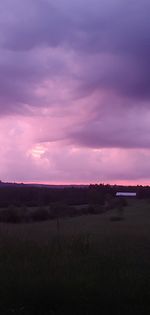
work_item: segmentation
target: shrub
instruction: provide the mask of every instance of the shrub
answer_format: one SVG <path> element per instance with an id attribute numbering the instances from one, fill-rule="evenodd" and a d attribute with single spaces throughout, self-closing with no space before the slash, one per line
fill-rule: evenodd
<path id="1" fill-rule="evenodd" d="M 104 212 L 105 211 L 105 207 L 100 205 L 92 205 L 88 207 L 87 210 L 89 214 L 99 214 Z"/>
<path id="2" fill-rule="evenodd" d="M 33 212 L 31 216 L 33 221 L 44 221 L 49 219 L 50 218 L 50 214 L 48 210 L 42 207 L 39 207 L 38 209 Z"/>
<path id="3" fill-rule="evenodd" d="M 116 216 L 118 215 L 110 217 L 110 221 L 114 222 L 119 221 L 125 220 L 124 219 L 124 217 L 120 216 Z"/>
<path id="4" fill-rule="evenodd" d="M 19 222 L 23 221 L 23 217 L 21 211 L 17 208 L 14 206 L 12 205 L 7 208 L 8 209 L 2 210 L 0 212 L 0 221 L 3 222 L 17 223 L 21 223 Z"/>
<path id="5" fill-rule="evenodd" d="M 60 217 L 64 217 L 75 216 L 77 213 L 76 209 L 73 209 L 75 208 L 71 206 L 63 203 L 55 203 L 50 206 L 50 218 L 52 219 Z"/>

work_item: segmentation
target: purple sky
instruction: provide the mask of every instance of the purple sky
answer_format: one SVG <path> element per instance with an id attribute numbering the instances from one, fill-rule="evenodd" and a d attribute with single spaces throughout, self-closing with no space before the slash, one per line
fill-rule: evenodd
<path id="1" fill-rule="evenodd" d="M 96 182 L 150 184 L 150 175 L 150 28 L 150 0 L 100 0 L 0 0 L 0 178 L 4 181 L 59 183 L 92 183 Z"/>

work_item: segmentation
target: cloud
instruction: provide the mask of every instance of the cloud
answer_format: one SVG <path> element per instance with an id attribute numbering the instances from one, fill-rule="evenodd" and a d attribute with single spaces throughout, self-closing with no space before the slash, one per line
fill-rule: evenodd
<path id="1" fill-rule="evenodd" d="M 150 117 L 150 111 L 147 109 L 145 103 L 143 107 L 134 107 L 128 108 L 124 102 L 124 106 L 120 106 L 120 104 L 114 104 L 110 106 L 107 103 L 108 100 L 105 100 L 105 108 L 103 108 L 103 101 L 93 112 L 93 118 L 92 118 L 74 126 L 74 128 L 68 130 L 68 134 L 71 142 L 76 143 L 76 145 L 94 148 L 125 148 L 129 149 L 134 148 L 150 148 L 150 141 L 149 137 L 150 129 L 149 123 Z M 110 94 L 111 102 L 113 98 Z"/>
<path id="2" fill-rule="evenodd" d="M 91 0 L 74 1 L 70 2 L 65 0 L 61 1 L 36 0 L 19 2 L 19 0 L 9 1 L 2 0 L 0 5 L 1 25 L 1 42 L 0 40 L 1 52 L 0 69 L 1 103 L 5 105 L 6 114 L 11 107 L 13 111 L 25 110 L 27 106 L 52 106 L 51 97 L 51 90 L 48 97 L 39 98 L 36 94 L 37 89 L 45 86 L 45 82 L 49 81 L 55 91 L 60 81 L 65 80 L 65 88 L 67 88 L 71 80 L 72 84 L 68 89 L 68 94 L 72 93 L 72 98 L 79 98 L 92 94 L 96 91 L 105 91 L 106 94 L 112 91 L 119 97 L 132 99 L 134 104 L 140 105 L 139 100 L 149 100 L 150 68 L 149 64 L 150 46 L 148 41 L 150 28 L 149 15 L 150 4 L 147 0 L 141 1 L 120 2 L 116 0 L 98 1 L 91 2 Z M 59 102 L 59 98 L 54 105 Z"/>
<path id="3" fill-rule="evenodd" d="M 20 51 L 29 50 L 38 46 L 47 46 L 55 47 L 63 43 L 64 39 L 70 37 L 70 29 L 69 27 L 72 23 L 71 19 L 64 13 L 59 10 L 59 8 L 56 9 L 52 3 L 45 0 L 29 0 L 20 2 L 19 0 L 14 0 L 13 3 L 9 0 L 5 1 L 1 1 L 1 5 L 2 27 L 4 28 L 4 32 L 5 36 L 2 37 L 2 42 L 3 46 L 9 49 L 14 50 L 22 50 Z M 9 19 L 9 23 L 5 22 Z"/>
<path id="4" fill-rule="evenodd" d="M 0 110 L 1 132 L 0 142 L 1 148 L 1 169 L 3 176 L 7 178 L 44 180 L 87 181 L 99 178 L 114 180 L 121 179 L 125 180 L 143 178 L 147 177 L 150 142 L 149 137 L 150 129 L 149 125 L 150 113 L 150 46 L 149 42 L 150 24 L 149 16 L 150 4 L 148 0 L 127 1 L 111 0 L 100 1 L 96 0 L 61 0 L 33 0 L 21 1 L 1 0 L 0 5 Z M 125 161 L 126 167 L 123 171 L 120 166 L 118 170 L 119 154 Z M 138 171 L 137 174 L 132 162 L 137 163 Z M 20 158 L 18 168 L 15 161 L 16 157 Z M 47 171 L 51 168 L 51 172 Z"/>

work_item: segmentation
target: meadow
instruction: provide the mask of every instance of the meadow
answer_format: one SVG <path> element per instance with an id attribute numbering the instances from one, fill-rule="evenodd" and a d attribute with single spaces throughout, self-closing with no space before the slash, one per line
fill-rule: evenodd
<path id="1" fill-rule="evenodd" d="M 128 201 L 128 205 L 124 210 L 122 216 L 122 220 L 112 220 L 116 215 L 117 209 L 110 210 L 105 213 L 94 215 L 84 215 L 77 217 L 60 219 L 60 225 L 59 232 L 56 220 L 24 224 L 16 224 L 0 223 L 0 314 L 21 314 L 19 315 L 41 314 L 45 315 L 50 314 L 105 314 L 115 312 L 115 314 L 148 314 L 150 310 L 150 202 L 147 200 L 134 200 Z"/>

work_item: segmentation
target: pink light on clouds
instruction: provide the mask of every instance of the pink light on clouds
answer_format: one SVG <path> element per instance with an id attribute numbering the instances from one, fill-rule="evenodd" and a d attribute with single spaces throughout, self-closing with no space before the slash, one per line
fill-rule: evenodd
<path id="1" fill-rule="evenodd" d="M 36 0 L 26 1 L 14 0 L 13 5 L 11 0 L 1 0 L 0 5 L 0 18 L 1 22 L 0 38 L 0 178 L 5 181 L 63 183 L 93 183 L 97 182 L 120 183 L 149 183 L 150 177 L 149 165 L 150 153 L 150 64 L 149 60 L 150 52 L 150 46 L 148 42 L 150 27 L 149 15 L 150 5 L 148 1 L 136 1 L 136 9 L 132 2 L 128 4 L 114 0 L 96 1 L 75 0 L 71 1 Z"/>
<path id="2" fill-rule="evenodd" d="M 0 160 L 0 171 L 2 175 L 2 179 L 9 181 L 11 180 L 21 182 L 35 182 L 58 183 L 79 183 L 110 182 L 108 183 L 117 182 L 138 182 L 142 179 L 143 183 L 148 180 L 149 159 L 150 157 L 149 150 L 138 150 L 134 149 L 129 152 L 124 149 L 105 148 L 97 149 L 78 146 L 71 144 L 65 143 L 61 140 L 44 142 L 36 142 L 34 138 L 36 128 L 38 134 L 39 124 L 31 125 L 27 117 L 20 121 L 15 118 L 14 122 L 10 122 L 6 117 L 1 125 L 1 131 L 6 134 L 7 142 L 1 137 L 0 142 L 1 153 Z M 140 162 L 144 160 L 144 167 Z M 8 129 L 8 125 L 10 126 L 11 123 L 11 129 Z"/>

